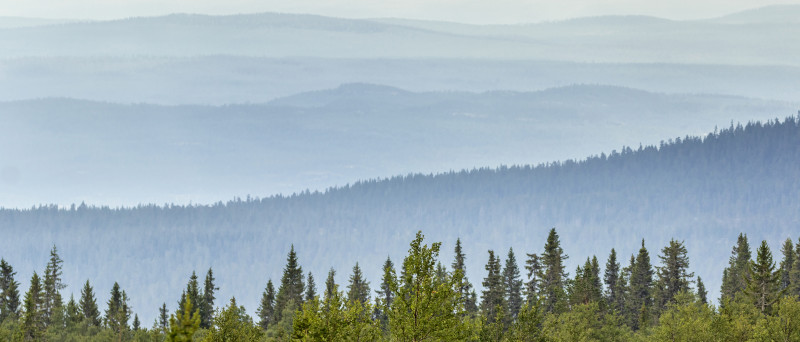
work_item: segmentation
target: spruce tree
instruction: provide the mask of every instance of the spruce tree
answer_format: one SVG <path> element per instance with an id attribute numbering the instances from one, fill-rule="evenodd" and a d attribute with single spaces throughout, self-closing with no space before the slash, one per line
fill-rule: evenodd
<path id="1" fill-rule="evenodd" d="M 201 320 L 200 327 L 207 329 L 211 327 L 213 323 L 214 310 L 215 292 L 219 290 L 215 285 L 215 277 L 214 279 L 212 268 L 209 268 L 204 281 L 204 289 L 200 303 L 200 316 Z"/>
<path id="2" fill-rule="evenodd" d="M 662 266 L 657 267 L 659 288 L 661 289 L 658 296 L 658 312 L 663 311 L 668 303 L 673 301 L 676 294 L 682 291 L 688 292 L 691 278 L 695 277 L 693 273 L 688 272 L 689 262 L 686 249 L 682 241 L 679 242 L 673 239 L 669 243 L 669 245 L 663 248 L 659 257 Z"/>
<path id="3" fill-rule="evenodd" d="M 198 278 L 194 270 L 186 287 L 185 295 L 183 299 L 188 299 L 192 302 L 194 311 L 198 311 L 199 316 L 199 311 L 202 306 L 201 295 L 199 288 Z M 182 308 L 184 305 L 184 303 L 180 303 Z"/>
<path id="4" fill-rule="evenodd" d="M 257 311 L 257 314 L 259 318 L 259 325 L 263 330 L 267 330 L 275 321 L 275 290 L 271 278 L 268 282 L 264 292 L 263 292 L 261 300 L 260 305 Z"/>
<path id="5" fill-rule="evenodd" d="M 169 326 L 169 317 L 168 310 L 166 306 L 166 303 L 162 303 L 162 305 L 159 309 L 159 318 L 158 322 L 160 329 L 166 333 Z"/>
<path id="6" fill-rule="evenodd" d="M 79 304 L 80 310 L 88 325 L 93 326 L 99 327 L 101 324 L 100 312 L 99 311 L 93 289 L 90 285 L 88 278 L 81 292 L 80 302 Z"/>
<path id="7" fill-rule="evenodd" d="M 703 304 L 708 304 L 707 295 L 707 291 L 706 291 L 704 283 L 702 281 L 701 277 L 697 276 L 697 296 L 699 301 Z"/>
<path id="8" fill-rule="evenodd" d="M 502 309 L 506 307 L 504 299 L 505 293 L 501 271 L 501 262 L 500 258 L 496 258 L 493 250 L 489 250 L 489 259 L 485 267 L 487 274 L 482 283 L 484 289 L 482 293 L 481 306 L 481 310 L 485 319 L 490 323 L 493 323 L 498 309 Z"/>
<path id="9" fill-rule="evenodd" d="M 110 297 L 107 303 L 107 308 L 105 312 L 105 320 L 106 326 L 112 330 L 117 337 L 122 336 L 128 329 L 128 322 L 131 312 L 128 303 L 128 299 L 126 293 L 120 289 L 119 283 L 115 282 L 110 293 Z"/>
<path id="10" fill-rule="evenodd" d="M 316 296 L 316 285 L 313 276 L 311 272 L 309 272 L 307 276 L 306 286 L 305 299 L 306 301 L 314 299 Z"/>
<path id="11" fill-rule="evenodd" d="M 637 319 L 630 323 L 635 330 L 640 328 L 639 323 L 645 321 L 649 321 L 648 317 L 641 316 L 647 313 L 652 304 L 653 271 L 648 252 L 644 244 L 644 240 L 642 240 L 642 244 L 631 271 L 630 284 L 630 302 L 631 306 L 629 310 L 637 315 Z"/>
<path id="12" fill-rule="evenodd" d="M 281 321 L 283 312 L 289 302 L 293 301 L 296 307 L 300 307 L 303 301 L 302 300 L 304 289 L 302 268 L 299 264 L 293 245 L 292 245 L 289 253 L 287 257 L 287 264 L 282 275 L 281 282 L 276 298 L 275 313 L 276 318 L 275 322 Z"/>
<path id="13" fill-rule="evenodd" d="M 747 297 L 758 309 L 763 314 L 767 314 L 771 313 L 771 308 L 773 304 L 779 300 L 783 292 L 780 288 L 780 278 L 781 274 L 779 270 L 775 270 L 775 264 L 773 260 L 772 254 L 765 239 L 757 250 L 757 256 L 756 261 L 750 263 L 747 287 L 743 291 Z"/>
<path id="14" fill-rule="evenodd" d="M 7 263 L 4 259 L 0 259 L 0 324 L 8 317 L 14 316 L 15 318 L 19 313 L 20 299 L 18 287 L 19 283 L 15 281 L 14 277 L 16 273 L 11 265 Z"/>
<path id="15" fill-rule="evenodd" d="M 534 253 L 532 254 L 528 253 L 526 262 L 525 263 L 525 268 L 527 271 L 527 281 L 525 285 L 526 304 L 530 306 L 538 302 L 539 289 L 540 285 L 540 281 L 542 274 L 542 270 L 539 256 Z"/>
<path id="16" fill-rule="evenodd" d="M 48 325 L 55 310 L 63 305 L 62 297 L 59 292 L 67 286 L 61 282 L 63 262 L 59 255 L 58 255 L 56 246 L 53 246 L 50 252 L 50 258 L 45 271 L 45 275 L 43 283 L 43 314 L 44 324 Z"/>
<path id="17" fill-rule="evenodd" d="M 724 269 L 721 290 L 721 295 L 722 299 L 727 298 L 733 299 L 737 293 L 742 292 L 748 282 L 748 271 L 751 258 L 751 250 L 746 235 L 740 233 L 737 239 L 737 243 L 732 250 L 732 254 L 729 260 L 729 266 Z"/>
<path id="18" fill-rule="evenodd" d="M 786 294 L 800 297 L 800 238 L 797 244 L 795 244 L 795 254 L 794 263 L 790 272 L 790 284 L 789 289 Z"/>
<path id="19" fill-rule="evenodd" d="M 26 341 L 38 341 L 42 340 L 45 330 L 44 316 L 43 311 L 44 297 L 44 292 L 42 288 L 42 281 L 35 271 L 31 279 L 29 290 L 24 297 L 23 308 L 24 312 L 22 317 L 21 326 L 21 330 Z"/>
<path id="20" fill-rule="evenodd" d="M 331 296 L 335 295 L 336 290 L 335 277 L 335 271 L 332 267 L 328 273 L 325 284 L 325 298 L 331 298 Z"/>
<path id="21" fill-rule="evenodd" d="M 791 277 L 792 269 L 794 265 L 795 261 L 795 253 L 794 246 L 791 239 L 787 238 L 783 244 L 782 249 L 783 259 L 780 264 L 781 279 L 780 283 L 780 287 L 782 290 L 791 288 Z"/>
<path id="22" fill-rule="evenodd" d="M 137 331 L 140 329 L 140 325 L 141 325 L 140 321 L 138 317 L 138 314 L 135 314 L 132 329 L 133 331 Z"/>
<path id="23" fill-rule="evenodd" d="M 185 342 L 192 341 L 192 337 L 200 324 L 200 317 L 197 309 L 194 309 L 190 298 L 187 298 L 182 309 L 177 311 L 176 314 L 170 317 L 170 328 L 166 335 L 166 342 Z"/>
<path id="24" fill-rule="evenodd" d="M 565 300 L 566 295 L 565 290 L 566 280 L 568 276 L 564 266 L 564 262 L 568 257 L 561 248 L 559 238 L 554 227 L 549 233 L 541 258 L 543 273 L 540 292 L 544 301 L 543 310 L 548 313 L 555 312 L 560 312 L 564 310 Z"/>
<path id="25" fill-rule="evenodd" d="M 353 273 L 349 279 L 348 292 L 347 297 L 348 301 L 359 302 L 362 304 L 367 304 L 369 300 L 370 293 L 369 284 L 363 277 L 363 275 L 358 263 L 357 261 L 353 269 Z"/>
<path id="26" fill-rule="evenodd" d="M 522 306 L 522 282 L 514 253 L 513 252 L 513 248 L 510 248 L 508 254 L 503 272 L 503 282 L 505 290 L 505 298 L 507 305 L 509 316 L 508 316 L 511 321 L 515 320 Z"/>
<path id="27" fill-rule="evenodd" d="M 388 327 L 388 314 L 394 300 L 394 294 L 391 290 L 390 284 L 397 282 L 396 274 L 393 263 L 388 255 L 383 267 L 383 274 L 381 279 L 381 283 L 378 290 L 376 290 L 377 296 L 376 301 L 375 316 L 380 321 L 382 329 L 386 330 Z"/>
<path id="28" fill-rule="evenodd" d="M 80 311 L 80 309 L 77 303 L 74 298 L 74 295 L 70 295 L 70 299 L 66 306 L 66 321 L 67 327 L 73 327 L 79 324 L 84 318 Z"/>
<path id="29" fill-rule="evenodd" d="M 612 248 L 606 264 L 603 280 L 605 287 L 605 299 L 609 306 L 613 310 L 617 310 L 621 309 L 617 306 L 619 294 L 618 292 L 619 288 L 617 284 L 620 278 L 620 265 L 617 259 L 616 250 Z"/>
<path id="30" fill-rule="evenodd" d="M 587 257 L 583 267 L 579 266 L 576 270 L 575 278 L 570 283 L 570 299 L 573 305 L 577 305 L 595 303 L 602 304 L 602 288 L 599 277 L 599 266 L 596 257 L 592 260 Z"/>
<path id="31" fill-rule="evenodd" d="M 458 238 L 455 247 L 454 252 L 455 256 L 454 261 L 451 266 L 454 272 L 461 271 L 463 276 L 461 282 L 459 285 L 459 292 L 460 294 L 459 299 L 468 313 L 473 314 L 477 311 L 477 304 L 472 300 L 470 295 L 473 286 L 468 279 L 466 272 L 466 267 L 465 263 L 466 257 L 462 249 L 460 238 Z"/>

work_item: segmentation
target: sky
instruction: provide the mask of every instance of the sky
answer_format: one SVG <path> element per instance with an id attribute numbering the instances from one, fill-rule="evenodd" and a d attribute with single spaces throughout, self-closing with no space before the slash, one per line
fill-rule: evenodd
<path id="1" fill-rule="evenodd" d="M 708 18 L 773 4 L 800 4 L 800 0 L 682 0 L 660 1 L 629 0 L 400 0 L 150 0 L 0 0 L 0 16 L 70 19 L 86 19 L 103 20 L 139 16 L 154 16 L 172 13 L 229 14 L 266 12 L 303 13 L 350 18 L 392 17 L 431 20 L 440 20 L 480 24 L 510 24 L 560 20 L 578 17 L 604 15 L 648 15 L 677 20 Z"/>

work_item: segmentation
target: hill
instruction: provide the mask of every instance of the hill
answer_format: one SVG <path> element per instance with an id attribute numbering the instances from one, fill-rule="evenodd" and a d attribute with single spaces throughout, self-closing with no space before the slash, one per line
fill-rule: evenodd
<path id="1" fill-rule="evenodd" d="M 405 252 L 403 245 L 421 228 L 432 241 L 444 241 L 444 251 L 450 251 L 457 236 L 463 241 L 468 263 L 467 276 L 479 284 L 487 249 L 504 250 L 511 246 L 520 253 L 541 251 L 548 228 L 557 226 L 565 252 L 570 255 L 568 271 L 592 254 L 604 261 L 611 246 L 617 246 L 623 261 L 643 239 L 652 252 L 662 248 L 671 237 L 686 241 L 692 270 L 708 281 L 712 299 L 718 296 L 718 281 L 738 232 L 745 232 L 753 241 L 767 239 L 775 252 L 785 237 L 796 238 L 800 218 L 800 117 L 783 120 L 734 126 L 699 137 L 677 138 L 657 145 L 623 149 L 583 159 L 529 166 L 508 166 L 435 174 L 418 174 L 366 181 L 318 192 L 302 192 L 294 195 L 239 199 L 212 205 L 147 205 L 118 209 L 80 205 L 67 208 L 44 206 L 23 210 L 0 210 L 0 251 L 23 277 L 44 266 L 48 250 L 56 243 L 65 262 L 64 279 L 70 286 L 65 293 L 74 292 L 85 279 L 75 279 L 76 274 L 95 280 L 100 303 L 114 280 L 131 290 L 133 308 L 146 321 L 153 319 L 161 299 L 170 295 L 177 299 L 189 274 L 182 270 L 214 268 L 221 289 L 218 298 L 237 297 L 251 312 L 268 278 L 278 279 L 289 247 L 293 243 L 305 271 L 312 271 L 319 280 L 331 266 L 337 268 L 341 280 L 356 261 L 360 261 L 368 280 L 375 282 L 380 276 L 379 263 L 387 254 L 397 261 Z M 444 252 L 443 261 L 452 257 Z"/>

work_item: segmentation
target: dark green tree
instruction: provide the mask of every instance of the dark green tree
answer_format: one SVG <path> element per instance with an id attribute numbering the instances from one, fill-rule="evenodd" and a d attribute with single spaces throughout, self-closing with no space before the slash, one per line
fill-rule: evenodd
<path id="1" fill-rule="evenodd" d="M 390 284 L 397 282 L 396 275 L 393 262 L 388 256 L 383 266 L 383 274 L 379 288 L 376 292 L 378 294 L 376 308 L 375 316 L 381 322 L 381 326 L 385 331 L 388 327 L 388 314 L 393 302 L 395 294 L 391 291 Z"/>
<path id="2" fill-rule="evenodd" d="M 161 308 L 159 308 L 159 318 L 158 322 L 160 329 L 166 333 L 169 326 L 169 317 L 168 310 L 166 306 L 166 303 L 163 303 Z"/>
<path id="3" fill-rule="evenodd" d="M 77 303 L 75 300 L 73 295 L 71 295 L 69 300 L 66 306 L 66 323 L 67 327 L 73 327 L 77 326 L 80 322 L 84 320 L 84 316 L 83 316 Z"/>
<path id="4" fill-rule="evenodd" d="M 729 260 L 729 266 L 724 269 L 721 290 L 721 297 L 733 299 L 736 294 L 744 290 L 748 282 L 747 278 L 748 274 L 749 265 L 751 258 L 751 250 L 746 235 L 739 234 L 736 245 L 732 248 L 732 254 Z"/>
<path id="5" fill-rule="evenodd" d="M 680 292 L 688 292 L 691 280 L 695 274 L 688 272 L 689 265 L 689 261 L 684 243 L 674 240 L 669 241 L 669 245 L 663 248 L 659 257 L 662 266 L 657 267 L 658 281 L 658 286 L 657 311 L 661 312 L 666 309 L 667 304 L 673 301 L 676 294 Z"/>
<path id="6" fill-rule="evenodd" d="M 629 296 L 630 312 L 635 313 L 636 317 L 631 323 L 631 327 L 635 330 L 640 328 L 640 322 L 650 322 L 649 317 L 643 316 L 647 314 L 652 306 L 653 276 L 653 269 L 650 260 L 649 254 L 644 244 L 644 240 L 642 240 L 642 244 L 631 271 L 629 290 L 630 292 Z"/>
<path id="7" fill-rule="evenodd" d="M 363 304 L 369 304 L 369 298 L 370 294 L 369 283 L 364 278 L 361 270 L 357 261 L 353 269 L 353 273 L 349 279 L 348 292 L 347 297 L 348 301 L 357 301 Z"/>
<path id="8" fill-rule="evenodd" d="M 527 258 L 525 268 L 527 271 L 527 282 L 525 282 L 525 287 L 526 303 L 531 306 L 538 302 L 539 289 L 540 285 L 540 280 L 542 276 L 542 269 L 539 256 L 534 253 L 532 254 L 527 254 Z"/>
<path id="9" fill-rule="evenodd" d="M 750 262 L 748 282 L 746 287 L 743 292 L 747 297 L 759 310 L 763 314 L 770 314 L 772 305 L 778 301 L 783 293 L 780 287 L 780 271 L 775 269 L 775 264 L 773 260 L 772 254 L 765 239 L 757 250 L 756 262 Z"/>
<path id="10" fill-rule="evenodd" d="M 135 314 L 134 317 L 132 328 L 133 331 L 137 331 L 140 330 L 141 323 L 138 317 L 138 314 Z"/>
<path id="11" fill-rule="evenodd" d="M 311 272 L 309 272 L 306 279 L 306 285 L 305 300 L 310 300 L 315 298 L 316 296 L 316 285 L 313 276 Z"/>
<path id="12" fill-rule="evenodd" d="M 24 312 L 22 316 L 21 326 L 21 330 L 26 341 L 38 341 L 42 340 L 45 328 L 43 309 L 44 299 L 43 300 L 44 292 L 42 288 L 42 281 L 35 271 L 31 279 L 29 290 L 26 292 L 23 304 L 23 308 Z"/>
<path id="13" fill-rule="evenodd" d="M 485 319 L 492 324 L 497 314 L 497 309 L 506 309 L 506 304 L 504 299 L 505 295 L 505 291 L 501 269 L 501 262 L 500 258 L 496 258 L 493 250 L 489 250 L 489 259 L 485 267 L 487 274 L 482 283 L 483 287 L 481 302 L 481 310 Z"/>
<path id="14" fill-rule="evenodd" d="M 703 282 L 702 281 L 701 277 L 697 276 L 697 295 L 698 299 L 702 304 L 706 304 L 708 303 L 707 296 L 707 291 Z"/>
<path id="15" fill-rule="evenodd" d="M 800 297 L 800 238 L 797 244 L 795 244 L 795 255 L 794 264 L 790 272 L 790 285 L 787 294 Z"/>
<path id="16" fill-rule="evenodd" d="M 82 316 L 86 319 L 87 325 L 99 327 L 101 324 L 100 311 L 99 311 L 93 289 L 90 284 L 88 279 L 81 291 L 81 295 L 79 305 Z"/>
<path id="17" fill-rule="evenodd" d="M 4 259 L 0 259 L 0 324 L 8 317 L 12 316 L 17 317 L 19 313 L 20 299 L 18 287 L 19 283 L 15 281 L 14 277 L 16 273 L 11 265 L 7 263 Z"/>
<path id="18" fill-rule="evenodd" d="M 792 269 L 794 265 L 796 257 L 793 243 L 792 243 L 791 239 L 787 238 L 782 246 L 782 250 L 783 258 L 780 264 L 781 279 L 780 286 L 782 290 L 786 289 L 791 287 L 791 277 Z"/>
<path id="19" fill-rule="evenodd" d="M 210 328 L 213 323 L 214 308 L 215 292 L 219 290 L 215 285 L 215 277 L 214 279 L 212 268 L 208 269 L 204 282 L 204 288 L 202 296 L 202 301 L 200 301 L 200 308 L 199 308 L 201 320 L 200 327 L 206 329 Z"/>
<path id="20" fill-rule="evenodd" d="M 560 245 L 559 237 L 554 227 L 549 232 L 541 259 L 543 274 L 541 279 L 540 292 L 543 298 L 543 310 L 548 313 L 565 311 L 565 302 L 566 296 L 565 287 L 568 274 L 565 270 L 564 263 L 568 258 Z"/>
<path id="21" fill-rule="evenodd" d="M 50 258 L 45 271 L 45 275 L 43 283 L 43 289 L 44 293 L 43 298 L 43 318 L 46 326 L 49 324 L 55 310 L 63 305 L 63 301 L 59 291 L 67 287 L 62 282 L 62 267 L 63 262 L 59 255 L 58 255 L 56 246 L 53 246 L 50 252 Z"/>
<path id="22" fill-rule="evenodd" d="M 616 310 L 619 312 L 621 308 L 618 306 L 620 296 L 618 291 L 619 291 L 618 281 L 620 280 L 620 264 L 617 260 L 616 250 L 612 248 L 606 264 L 603 280 L 605 287 L 605 299 L 611 310 Z"/>
<path id="23" fill-rule="evenodd" d="M 451 266 L 454 272 L 457 271 L 461 271 L 463 275 L 462 282 L 459 286 L 460 300 L 463 304 L 467 312 L 474 315 L 477 311 L 477 303 L 472 299 L 471 293 L 473 286 L 466 275 L 466 267 L 465 263 L 466 257 L 461 246 L 460 238 L 458 238 L 455 247 L 454 252 L 455 256 L 454 261 Z"/>
<path id="24" fill-rule="evenodd" d="M 131 311 L 128 305 L 128 299 L 126 293 L 120 289 L 119 283 L 115 282 L 110 293 L 110 297 L 107 303 L 107 308 L 105 312 L 105 325 L 112 330 L 115 336 L 121 339 L 124 333 L 129 329 L 128 322 L 130 318 Z"/>
<path id="25" fill-rule="evenodd" d="M 515 256 L 513 252 L 513 248 L 510 247 L 503 272 L 503 282 L 505 290 L 505 298 L 507 305 L 510 322 L 511 321 L 515 320 L 520 310 L 523 303 L 522 296 L 522 286 L 523 286 L 519 270 Z"/>
<path id="26" fill-rule="evenodd" d="M 259 325 L 263 330 L 267 330 L 275 321 L 275 290 L 272 282 L 270 278 L 267 284 L 265 290 L 262 295 L 260 305 L 257 311 L 257 314 L 259 318 Z"/>
<path id="27" fill-rule="evenodd" d="M 332 267 L 328 273 L 325 284 L 325 298 L 328 298 L 334 294 L 336 286 L 335 281 L 335 271 Z"/>
<path id="28" fill-rule="evenodd" d="M 195 271 L 193 271 L 185 291 L 183 293 L 178 303 L 179 304 L 178 309 L 185 307 L 185 303 L 186 299 L 191 300 L 193 308 L 200 315 L 199 311 L 202 306 L 202 295 L 199 288 L 198 278 Z M 180 320 L 180 314 L 176 319 Z M 176 310 L 177 313 L 181 310 Z"/>
<path id="29" fill-rule="evenodd" d="M 587 257 L 583 267 L 579 266 L 576 270 L 575 278 L 570 282 L 570 300 L 573 306 L 577 305 L 593 303 L 602 303 L 602 288 L 599 277 L 599 268 L 596 257 L 592 260 Z"/>
<path id="30" fill-rule="evenodd" d="M 222 309 L 217 316 L 213 325 L 203 341 L 208 342 L 242 342 L 261 341 L 263 333 L 258 327 L 253 324 L 251 317 L 247 315 L 243 306 L 237 306 L 235 298 L 232 298 L 228 306 Z"/>
<path id="31" fill-rule="evenodd" d="M 287 263 L 281 279 L 281 283 L 276 296 L 275 315 L 276 317 L 275 322 L 281 321 L 283 312 L 288 302 L 293 300 L 297 307 L 301 306 L 303 299 L 304 286 L 303 281 L 303 273 L 302 268 L 299 264 L 293 245 L 292 245 L 289 253 L 287 257 Z"/>

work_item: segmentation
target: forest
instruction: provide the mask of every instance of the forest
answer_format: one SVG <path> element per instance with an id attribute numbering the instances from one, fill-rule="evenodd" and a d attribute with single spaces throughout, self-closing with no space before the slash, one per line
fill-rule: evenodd
<path id="1" fill-rule="evenodd" d="M 590 257 L 570 275 L 565 265 L 567 257 L 555 227 L 549 231 L 542 252 L 522 255 L 519 263 L 512 247 L 505 256 L 489 249 L 479 296 L 464 271 L 466 257 L 460 239 L 456 241 L 452 262 L 446 267 L 439 255 L 441 242 L 426 244 L 421 231 L 417 233 L 400 265 L 388 258 L 381 264 L 383 274 L 379 282 L 366 280 L 357 262 L 344 283 L 336 281 L 336 270 L 330 269 L 320 293 L 312 274 L 305 275 L 293 246 L 290 250 L 280 280 L 267 282 L 255 317 L 251 317 L 233 296 L 228 303 L 217 303 L 214 270 L 209 269 L 202 282 L 194 272 L 183 290 L 171 314 L 165 301 L 160 308 L 143 308 L 139 310 L 158 310 L 158 317 L 150 326 L 142 322 L 129 304 L 128 294 L 115 282 L 107 302 L 98 304 L 92 283 L 87 279 L 78 297 L 63 298 L 62 260 L 55 245 L 42 275 L 34 272 L 24 296 L 13 267 L 2 258 L 0 270 L 0 341 L 409 341 L 800 341 L 800 243 L 787 239 L 781 247 L 779 264 L 765 240 L 756 245 L 754 256 L 747 235 L 739 234 L 722 277 L 720 305 L 711 305 L 703 280 L 692 272 L 684 241 L 670 240 L 653 259 L 643 240 L 640 249 L 628 261 L 612 247 L 602 270 L 597 256 Z"/>

